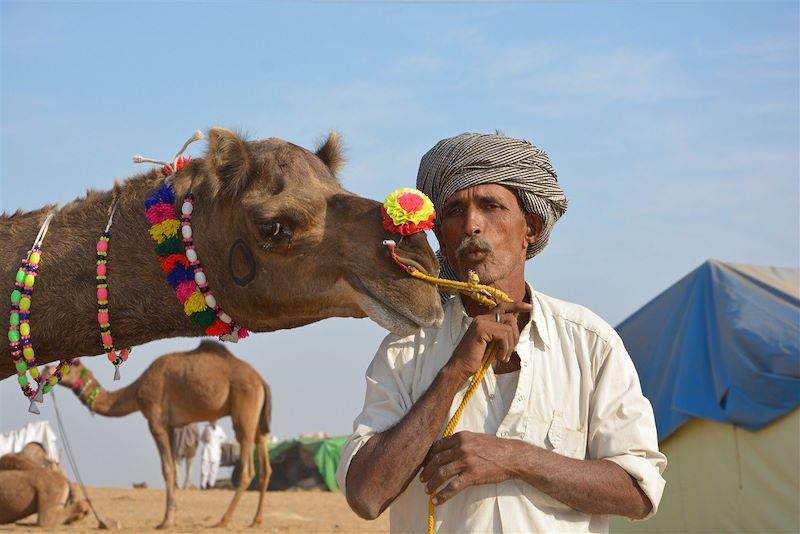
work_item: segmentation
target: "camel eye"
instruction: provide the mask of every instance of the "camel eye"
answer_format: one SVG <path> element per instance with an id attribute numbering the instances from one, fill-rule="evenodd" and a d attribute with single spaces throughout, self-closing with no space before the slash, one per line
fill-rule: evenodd
<path id="1" fill-rule="evenodd" d="M 277 220 L 273 220 L 262 224 L 261 229 L 264 235 L 268 238 L 274 237 L 280 234 L 282 227 L 281 223 Z"/>

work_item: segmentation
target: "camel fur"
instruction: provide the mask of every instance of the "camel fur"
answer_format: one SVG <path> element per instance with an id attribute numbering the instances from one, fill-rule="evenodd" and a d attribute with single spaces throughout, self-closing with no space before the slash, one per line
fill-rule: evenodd
<path id="1" fill-rule="evenodd" d="M 194 193 L 193 240 L 215 298 L 226 314 L 251 331 L 264 332 L 297 327 L 330 317 L 369 317 L 395 333 L 408 334 L 441 320 L 442 311 L 435 287 L 410 277 L 393 263 L 381 241 L 391 236 L 382 227 L 379 202 L 358 197 L 343 188 L 333 173 L 343 164 L 337 136 L 331 135 L 316 154 L 275 137 L 251 142 L 224 128 L 210 129 L 206 156 L 192 160 L 173 176 L 178 214 L 184 194 L 190 190 Z M 95 245 L 108 220 L 113 204 L 118 201 L 107 258 L 110 321 L 117 349 L 164 338 L 203 336 L 202 328 L 191 322 L 162 271 L 144 215 L 144 200 L 166 180 L 159 168 L 115 184 L 111 191 L 93 192 L 60 208 L 50 206 L 30 212 L 0 216 L 0 273 L 10 292 L 19 263 L 31 246 L 47 214 L 55 213 L 45 240 L 31 308 L 31 334 L 39 365 L 62 358 L 103 354 L 97 321 Z M 401 239 L 397 250 L 404 262 L 434 274 L 439 267 L 423 233 Z M 0 379 L 16 373 L 6 342 L 0 345 Z"/>
<path id="2" fill-rule="evenodd" d="M 85 517 L 90 510 L 86 500 L 73 501 L 74 490 L 68 479 L 59 468 L 53 466 L 50 461 L 39 463 L 25 453 L 11 453 L 0 457 L 0 524 L 12 523 L 35 513 L 37 517 L 36 525 L 42 527 L 56 527 L 72 523 Z"/>

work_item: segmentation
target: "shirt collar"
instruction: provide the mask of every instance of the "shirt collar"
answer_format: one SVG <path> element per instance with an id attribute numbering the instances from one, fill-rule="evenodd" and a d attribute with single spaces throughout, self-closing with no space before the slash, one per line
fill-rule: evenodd
<path id="1" fill-rule="evenodd" d="M 549 349 L 550 345 L 549 340 L 546 320 L 542 312 L 540 303 L 536 292 L 530 284 L 526 281 L 526 285 L 531 295 L 532 309 L 531 316 L 529 322 L 531 333 L 535 332 L 540 341 L 544 344 L 544 349 Z M 465 324 L 469 324 L 472 318 L 467 315 L 460 298 L 457 294 L 452 300 L 450 311 L 451 315 L 449 322 L 449 332 L 452 344 L 455 344 L 458 340 L 465 328 Z"/>

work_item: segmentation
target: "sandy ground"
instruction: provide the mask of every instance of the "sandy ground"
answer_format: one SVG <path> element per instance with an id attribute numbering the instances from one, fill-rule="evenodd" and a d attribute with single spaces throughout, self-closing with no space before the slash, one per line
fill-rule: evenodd
<path id="1" fill-rule="evenodd" d="M 220 532 L 354 533 L 381 533 L 389 531 L 388 511 L 375 521 L 362 520 L 351 511 L 341 493 L 316 490 L 267 492 L 265 499 L 263 525 L 254 529 L 248 528 L 257 507 L 257 492 L 246 492 L 238 506 L 231 525 Z M 104 521 L 114 520 L 122 526 L 120 532 L 164 533 L 154 528 L 162 521 L 165 508 L 165 490 L 88 487 L 88 493 L 95 509 Z M 177 494 L 177 527 L 168 532 L 195 533 L 216 523 L 222 516 L 234 494 L 232 490 L 215 489 L 207 491 L 193 490 L 179 490 Z M 0 525 L 0 532 L 17 532 L 28 531 L 81 533 L 98 531 L 98 522 L 91 514 L 74 525 L 50 529 L 35 528 L 35 514 L 13 525 Z"/>

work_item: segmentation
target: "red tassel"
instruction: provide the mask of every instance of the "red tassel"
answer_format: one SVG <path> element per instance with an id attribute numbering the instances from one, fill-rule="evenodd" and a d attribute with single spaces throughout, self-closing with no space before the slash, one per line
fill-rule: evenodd
<path id="1" fill-rule="evenodd" d="M 166 273 L 170 273 L 175 267 L 176 263 L 181 263 L 184 267 L 189 268 L 190 264 L 188 260 L 184 254 L 169 254 L 162 259 L 161 266 L 162 270 Z"/>
<path id="2" fill-rule="evenodd" d="M 230 333 L 231 328 L 230 324 L 224 322 L 218 318 L 206 328 L 205 333 L 210 336 L 219 336 L 224 335 Z"/>

